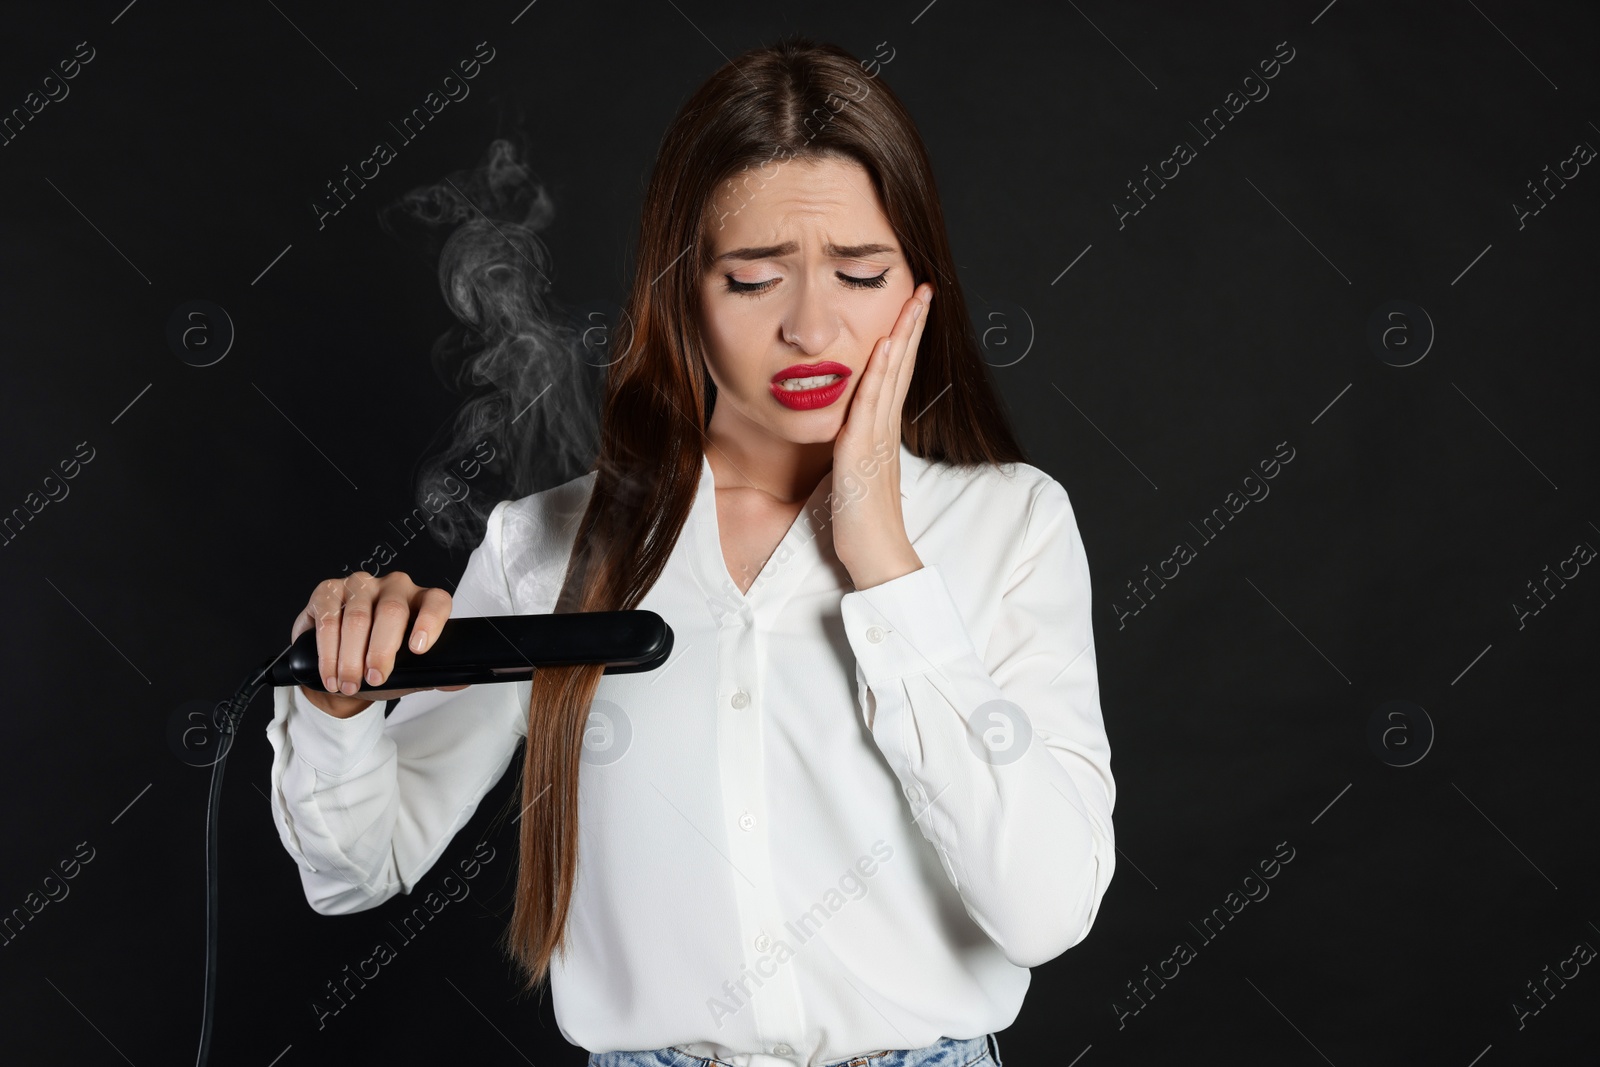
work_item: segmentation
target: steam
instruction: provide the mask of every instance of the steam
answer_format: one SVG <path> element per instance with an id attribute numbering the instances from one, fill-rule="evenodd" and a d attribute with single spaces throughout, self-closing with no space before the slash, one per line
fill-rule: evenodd
<path id="1" fill-rule="evenodd" d="M 439 511 L 428 524 L 437 542 L 447 547 L 473 548 L 481 541 L 488 514 L 500 499 L 514 499 L 564 483 L 588 471 L 598 450 L 601 361 L 593 358 L 573 315 L 552 306 L 550 257 L 538 235 L 552 219 L 555 208 L 545 188 L 534 179 L 511 140 L 495 139 L 478 166 L 406 192 L 382 211 L 380 223 L 393 234 L 396 220 L 421 229 L 438 248 L 437 274 L 444 301 L 459 322 L 435 340 L 430 355 L 437 376 L 453 393 L 470 394 L 443 435 L 443 444 L 419 465 L 415 500 L 448 499 L 458 503 Z"/>

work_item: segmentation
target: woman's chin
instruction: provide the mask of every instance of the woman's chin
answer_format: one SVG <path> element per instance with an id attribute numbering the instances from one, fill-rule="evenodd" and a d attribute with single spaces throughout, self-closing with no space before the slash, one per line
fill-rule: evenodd
<path id="1" fill-rule="evenodd" d="M 807 445 L 835 442 L 842 427 L 841 421 L 831 413 L 786 410 L 778 414 L 777 425 L 770 428 L 770 432 L 776 437 L 796 445 Z"/>

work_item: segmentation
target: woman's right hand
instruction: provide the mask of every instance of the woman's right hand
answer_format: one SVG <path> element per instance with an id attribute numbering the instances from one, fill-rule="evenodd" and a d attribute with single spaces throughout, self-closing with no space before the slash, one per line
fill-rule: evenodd
<path id="1" fill-rule="evenodd" d="M 354 696 L 363 680 L 377 686 L 390 675 L 402 638 L 413 653 L 423 653 L 434 644 L 452 610 L 452 596 L 442 589 L 417 587 L 404 572 L 393 572 L 381 578 L 360 570 L 346 577 L 320 582 L 291 628 L 291 643 L 309 628 L 316 627 L 319 673 L 324 680 L 324 688 L 300 687 L 310 702 L 338 719 L 353 716 L 375 701 L 392 699 L 424 690 L 420 688 L 366 691 Z M 456 685 L 431 688 L 453 691 L 468 687 Z"/>

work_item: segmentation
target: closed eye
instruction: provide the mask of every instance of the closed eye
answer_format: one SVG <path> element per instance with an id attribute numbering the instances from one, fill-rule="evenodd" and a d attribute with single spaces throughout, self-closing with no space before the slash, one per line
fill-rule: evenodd
<path id="1" fill-rule="evenodd" d="M 780 279 L 771 279 L 766 281 L 753 283 L 740 282 L 725 274 L 725 292 L 751 295 L 763 293 L 770 289 Z M 841 271 L 835 272 L 837 277 L 849 287 L 859 289 L 869 289 L 882 288 L 887 284 L 886 276 L 890 268 L 886 268 L 883 272 L 876 276 L 865 278 L 846 274 Z"/>

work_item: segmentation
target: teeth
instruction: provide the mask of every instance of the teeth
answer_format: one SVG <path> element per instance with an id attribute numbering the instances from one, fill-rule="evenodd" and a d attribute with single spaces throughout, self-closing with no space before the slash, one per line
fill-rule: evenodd
<path id="1" fill-rule="evenodd" d="M 823 375 L 803 378 L 782 379 L 779 386 L 787 391 L 798 391 L 827 385 L 838 380 L 843 376 L 836 374 Z"/>

